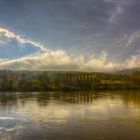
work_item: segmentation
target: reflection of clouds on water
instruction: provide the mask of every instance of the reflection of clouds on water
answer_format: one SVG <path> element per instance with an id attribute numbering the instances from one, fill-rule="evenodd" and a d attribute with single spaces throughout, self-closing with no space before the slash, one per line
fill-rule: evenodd
<path id="1" fill-rule="evenodd" d="M 55 103 L 57 102 L 47 104 L 47 106 L 40 106 L 34 102 L 30 102 L 24 106 L 24 110 L 21 110 L 20 113 L 22 113 L 21 116 L 27 117 L 29 119 L 33 122 L 40 123 L 46 123 L 50 122 L 60 124 L 68 123 L 71 119 L 75 119 L 77 118 L 80 120 L 84 119 L 99 120 L 104 120 L 111 119 L 113 115 L 114 116 L 118 114 L 121 114 L 125 109 L 121 100 L 111 100 L 107 98 L 101 99 L 103 98 L 96 100 L 93 102 L 89 104 L 61 104 Z M 26 114 L 24 113 L 22 112 L 26 112 Z M 32 110 L 30 109 L 31 107 L 32 109 Z"/>
<path id="2" fill-rule="evenodd" d="M 100 99 L 102 100 L 98 100 L 93 103 L 90 105 L 89 106 L 86 110 L 83 111 L 85 111 L 83 115 L 84 116 L 86 116 L 86 119 L 99 120 L 108 120 L 114 118 L 114 116 L 118 115 L 118 114 L 120 115 L 123 111 L 124 113 L 125 107 L 124 109 L 123 102 L 120 100 L 116 101 L 116 100 L 111 101 L 110 99 Z"/>
<path id="3" fill-rule="evenodd" d="M 56 106 L 52 107 L 51 106 L 47 108 L 46 107 L 46 111 L 45 108 L 41 108 L 40 111 L 39 115 L 36 115 L 32 117 L 32 121 L 35 122 L 51 122 L 59 124 L 62 124 L 66 122 L 70 115 L 70 110 L 68 108 L 64 108 L 63 106 L 63 108 L 59 106 L 57 108 Z"/>
<path id="4" fill-rule="evenodd" d="M 25 105 L 24 106 L 24 107 L 19 108 L 18 112 L 18 116 L 20 116 L 26 120 L 30 120 L 30 121 L 35 123 L 46 122 L 51 121 L 58 124 L 60 123 L 64 123 L 70 115 L 69 112 L 70 114 L 70 108 L 72 107 L 61 105 L 57 105 L 56 103 L 50 104 L 49 104 L 46 106 L 41 106 L 35 101 L 32 102 L 28 101 L 30 102 L 27 101 Z"/>
<path id="5" fill-rule="evenodd" d="M 2 134 L 3 130 L 5 132 L 11 132 L 19 129 L 23 129 L 25 127 L 21 126 L 13 126 L 15 127 L 8 128 L 4 127 L 0 127 L 0 131 Z"/>
<path id="6" fill-rule="evenodd" d="M 19 118 L 8 116 L 0 116 L 0 140 L 7 140 L 11 140 L 11 139 L 10 135 L 20 130 L 25 128 L 25 126 L 21 126 L 23 125 L 19 122 L 22 120 L 19 120 Z M 2 136 L 2 139 L 1 138 Z"/>
<path id="7" fill-rule="evenodd" d="M 29 135 L 36 134 L 36 133 L 49 135 L 49 133 L 53 135 L 55 132 L 67 130 L 68 127 L 72 133 L 74 129 L 80 131 L 82 126 L 83 129 L 92 130 L 96 129 L 95 125 L 101 126 L 105 123 L 104 125 L 110 124 L 111 130 L 118 122 L 125 123 L 130 120 L 130 121 L 134 120 L 135 122 L 139 122 L 138 118 L 140 118 L 140 112 L 139 108 L 140 104 L 140 97 L 138 92 L 128 92 L 124 91 L 120 92 L 118 91 L 96 92 L 70 92 L 66 93 L 60 92 L 61 93 L 56 92 L 52 93 L 39 93 L 11 94 L 0 95 L 0 136 L 5 137 L 6 138 L 2 140 L 11 140 L 11 137 L 7 138 L 8 135 L 14 137 L 13 135 L 18 134 L 23 137 Z M 75 128 L 72 126 L 78 126 Z M 127 116 L 124 118 L 125 114 Z"/>
<path id="8" fill-rule="evenodd" d="M 117 91 L 113 92 L 102 92 L 104 91 L 98 92 L 94 92 L 87 91 L 85 92 L 76 92 L 62 93 L 64 92 L 56 93 L 40 93 L 32 94 L 34 93 L 28 94 L 16 94 L 16 98 L 13 98 L 17 100 L 17 105 L 18 109 L 15 111 L 16 115 L 23 118 L 28 121 L 29 120 L 33 122 L 46 122 L 51 121 L 55 123 L 64 123 L 70 119 L 73 118 L 79 117 L 79 119 L 88 119 L 103 120 L 110 119 L 114 116 L 116 116 L 122 114 L 126 111 L 128 113 L 126 110 L 126 105 L 131 105 L 128 103 L 135 102 L 136 96 L 130 92 L 123 91 L 121 92 Z M 8 97 L 12 96 L 8 94 Z M 10 102 L 10 98 L 8 98 Z M 4 97 L 6 96 L 5 94 Z M 14 97 L 14 93 L 13 96 Z"/>
<path id="9" fill-rule="evenodd" d="M 11 117 L 0 117 L 0 120 L 15 120 L 17 118 Z"/>

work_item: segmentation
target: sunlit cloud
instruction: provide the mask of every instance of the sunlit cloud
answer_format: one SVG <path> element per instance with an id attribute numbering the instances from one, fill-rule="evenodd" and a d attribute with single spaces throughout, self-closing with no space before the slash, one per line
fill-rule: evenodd
<path id="1" fill-rule="evenodd" d="M 140 61 L 139 63 L 140 58 L 140 54 L 139 50 L 136 55 L 132 55 L 124 61 L 120 63 L 114 62 L 108 58 L 108 53 L 104 50 L 102 50 L 99 56 L 95 58 L 94 53 L 92 56 L 86 57 L 83 54 L 74 56 L 68 53 L 67 51 L 63 50 L 52 51 L 48 50 L 45 46 L 32 40 L 23 38 L 21 35 L 18 35 L 4 28 L 0 28 L 0 34 L 4 36 L 5 38 L 9 39 L 13 39 L 17 41 L 21 44 L 28 44 L 28 43 L 34 47 L 40 48 L 38 52 L 27 55 L 13 59 L 0 59 L 0 69 L 20 70 L 47 70 L 52 71 L 50 70 L 57 71 L 61 71 L 65 70 L 68 71 L 72 70 L 73 71 L 112 71 L 119 70 L 127 68 L 131 68 L 140 67 Z M 136 33 L 130 37 L 128 41 L 128 45 L 132 42 L 137 38 L 139 37 L 139 33 L 140 32 Z M 126 36 L 125 39 L 126 41 Z"/>
<path id="2" fill-rule="evenodd" d="M 121 63 L 115 63 L 107 59 L 107 53 L 104 51 L 102 51 L 100 56 L 97 58 L 91 58 L 88 60 L 87 61 L 83 55 L 75 57 L 73 57 L 66 52 L 61 50 L 58 51 L 54 51 L 50 53 L 41 53 L 20 58 L 12 60 L 8 60 L 2 61 L 0 63 L 0 68 L 2 69 L 21 70 L 57 70 L 71 70 L 90 71 L 109 71 L 120 70 L 126 68 L 134 68 L 140 66 L 139 59 L 140 61 L 140 54 L 134 55 L 129 58 L 125 61 Z"/>
<path id="3" fill-rule="evenodd" d="M 129 58 L 126 60 L 126 64 L 127 68 L 133 68 L 140 67 L 140 53 L 139 53 L 135 55 L 133 55 Z"/>
<path id="4" fill-rule="evenodd" d="M 27 38 L 25 38 L 19 35 L 14 33 L 15 32 L 12 32 L 5 28 L 0 27 L 0 35 L 2 35 L 8 39 L 14 39 L 18 42 L 22 44 L 30 44 L 34 46 L 35 47 L 40 48 L 41 51 L 49 51 L 46 46 L 43 45 L 39 42 L 33 41 Z M 3 43 L 5 41 L 1 41 L 0 39 L 0 43 Z"/>

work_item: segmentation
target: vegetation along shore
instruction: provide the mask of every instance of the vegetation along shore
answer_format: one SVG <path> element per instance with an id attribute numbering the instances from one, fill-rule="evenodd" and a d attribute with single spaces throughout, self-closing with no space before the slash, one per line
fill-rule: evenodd
<path id="1" fill-rule="evenodd" d="M 52 71 L 17 71 L 1 70 L 0 73 L 0 91 L 59 91 L 80 90 L 110 90 L 131 89 L 140 89 L 140 71 L 136 71 L 129 73 L 116 73 L 112 74 L 112 73 L 82 72 L 70 72 L 58 71 L 60 72 Z"/>

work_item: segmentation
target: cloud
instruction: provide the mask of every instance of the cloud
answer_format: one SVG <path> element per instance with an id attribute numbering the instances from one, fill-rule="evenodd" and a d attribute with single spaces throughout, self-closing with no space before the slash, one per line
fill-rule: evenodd
<path id="1" fill-rule="evenodd" d="M 126 42 L 125 48 L 127 48 L 128 47 L 138 39 L 140 38 L 140 30 L 135 32 L 128 38 L 127 44 Z"/>
<path id="2" fill-rule="evenodd" d="M 94 54 L 92 55 L 93 57 L 89 56 L 88 58 L 83 55 L 72 56 L 72 55 L 67 52 L 63 50 L 52 51 L 47 49 L 45 46 L 40 43 L 38 43 L 29 39 L 26 39 L 21 36 L 14 33 L 4 28 L 0 28 L 0 34 L 4 36 L 5 38 L 9 39 L 13 39 L 17 41 L 21 44 L 28 44 L 41 49 L 36 53 L 35 53 L 18 58 L 12 59 L 13 60 L 7 59 L 0 59 L 0 69 L 20 70 L 41 70 L 52 71 L 50 70 L 59 71 L 64 71 L 64 70 L 68 71 L 72 70 L 73 71 L 100 71 L 104 72 L 124 69 L 125 68 L 131 68 L 140 67 L 140 51 L 137 51 L 137 54 L 133 55 L 132 55 L 121 63 L 117 63 L 112 61 L 108 59 L 108 53 L 105 51 L 103 49 L 98 57 L 94 57 Z M 136 32 L 131 36 L 130 37 L 127 43 L 128 44 L 130 44 L 138 38 L 140 37 L 140 32 Z M 127 40 L 127 36 L 126 35 L 123 39 Z"/>
<path id="3" fill-rule="evenodd" d="M 40 53 L 36 55 L 32 55 L 28 56 L 13 60 L 9 60 L 1 61 L 0 64 L 0 68 L 2 69 L 21 70 L 53 70 L 57 71 L 62 70 L 70 71 L 68 70 L 92 71 L 109 71 L 120 70 L 126 68 L 132 68 L 140 66 L 140 61 L 139 63 L 140 57 L 140 53 L 136 55 L 133 55 L 128 59 L 122 63 L 115 63 L 107 59 L 107 53 L 104 51 L 103 50 L 98 58 L 91 58 L 88 60 L 85 59 L 83 55 L 75 57 L 73 57 L 66 52 L 62 50 L 58 50 L 60 51 L 56 51 L 50 52 Z"/>
<path id="4" fill-rule="evenodd" d="M 104 65 L 108 66 L 104 63 L 106 63 L 106 53 L 103 51 L 98 59 L 94 58 L 91 59 L 87 61 L 85 59 L 83 55 L 75 57 L 74 58 L 66 53 L 66 52 L 62 50 L 57 50 L 59 51 L 53 51 L 49 53 L 40 53 L 36 55 L 32 55 L 28 56 L 13 60 L 9 60 L 1 61 L 0 64 L 0 68 L 4 69 L 21 70 L 59 70 L 90 70 L 94 69 L 98 70 L 105 69 L 107 70 L 108 68 Z"/>
<path id="5" fill-rule="evenodd" d="M 126 60 L 126 64 L 127 68 L 133 68 L 140 67 L 140 52 L 137 53 L 139 54 L 133 55 L 128 59 Z"/>
<path id="6" fill-rule="evenodd" d="M 14 39 L 18 42 L 22 44 L 29 44 L 35 47 L 40 48 L 41 51 L 50 51 L 46 48 L 47 47 L 43 45 L 39 42 L 33 41 L 29 39 L 23 37 L 12 32 L 5 28 L 0 27 L 0 35 L 1 35 L 7 38 L 8 39 Z M 0 43 L 3 43 L 5 41 L 1 41 L 0 39 Z"/>
<path id="7" fill-rule="evenodd" d="M 123 5 L 120 3 L 116 3 L 116 7 L 112 13 L 112 14 L 109 19 L 109 22 L 112 23 L 116 23 L 119 18 L 119 17 L 123 12 Z M 105 1 L 112 2 L 116 2 L 114 1 L 107 0 Z"/>

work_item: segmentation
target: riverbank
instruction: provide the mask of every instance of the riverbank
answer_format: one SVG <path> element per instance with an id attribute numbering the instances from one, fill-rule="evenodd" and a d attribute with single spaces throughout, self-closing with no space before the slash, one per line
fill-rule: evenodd
<path id="1" fill-rule="evenodd" d="M 0 71 L 0 91 L 70 91 L 91 90 L 131 90 L 140 89 L 140 72 L 136 72 L 129 74 L 113 74 L 105 73 L 85 72 L 47 72 L 25 71 Z"/>

